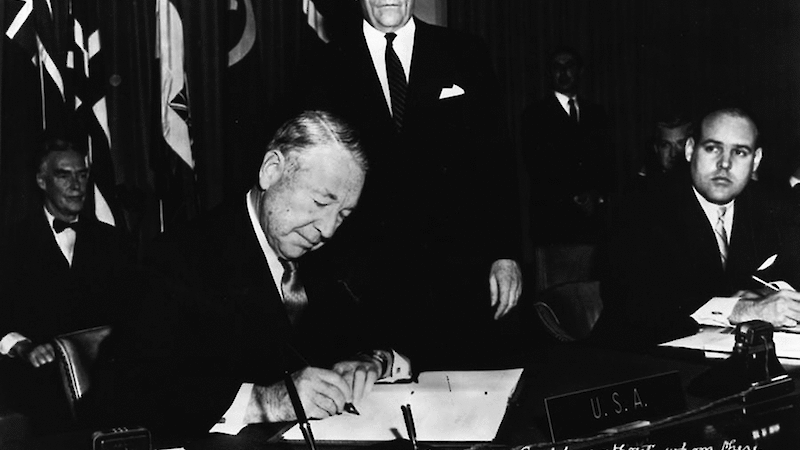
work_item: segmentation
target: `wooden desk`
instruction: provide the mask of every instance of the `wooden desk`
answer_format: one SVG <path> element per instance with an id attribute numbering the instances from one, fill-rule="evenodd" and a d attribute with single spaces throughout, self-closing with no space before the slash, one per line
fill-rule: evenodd
<path id="1" fill-rule="evenodd" d="M 526 370 L 522 378 L 522 390 L 510 405 L 494 443 L 475 446 L 463 443 L 451 444 L 436 443 L 428 446 L 436 448 L 521 448 L 529 443 L 535 448 L 549 448 L 550 438 L 543 398 L 678 370 L 684 389 L 695 377 L 719 361 L 706 361 L 701 352 L 681 349 L 655 349 L 650 353 L 629 353 L 589 347 L 578 344 L 564 344 L 540 349 L 525 358 Z M 628 450 L 633 449 L 664 450 L 671 448 L 697 448 L 720 450 L 753 450 L 756 444 L 760 450 L 780 450 L 796 448 L 800 442 L 800 388 L 794 394 L 750 408 L 746 413 L 735 403 L 656 429 L 646 429 L 584 443 L 570 443 L 568 449 Z M 238 436 L 211 435 L 199 440 L 183 444 L 187 450 L 260 448 L 302 450 L 306 446 L 275 441 L 281 430 L 280 426 L 264 424 L 245 428 Z M 319 443 L 319 447 L 328 450 L 363 447 L 379 450 L 410 450 L 410 446 L 404 441 L 371 445 L 364 443 L 349 445 Z M 710 402 L 706 399 L 686 395 L 687 408 L 694 408 Z M 797 385 L 800 373 L 794 372 L 793 376 Z M 50 448 L 51 440 L 44 446 L 28 448 Z M 76 445 L 68 448 L 87 448 Z"/>

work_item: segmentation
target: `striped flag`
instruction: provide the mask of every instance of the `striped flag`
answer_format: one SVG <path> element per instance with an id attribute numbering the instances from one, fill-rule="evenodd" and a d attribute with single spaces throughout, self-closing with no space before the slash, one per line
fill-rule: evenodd
<path id="1" fill-rule="evenodd" d="M 7 37 L 21 47 L 29 57 L 32 64 L 37 64 L 37 51 L 35 21 L 33 17 L 33 0 L 5 0 L 5 17 L 7 26 L 5 32 Z"/>
<path id="2" fill-rule="evenodd" d="M 7 17 L 6 36 L 23 49 L 38 72 L 41 127 L 46 136 L 63 138 L 72 141 L 75 146 L 88 152 L 92 168 L 90 202 L 98 219 L 114 226 L 116 222 L 106 199 L 115 189 L 115 173 L 110 151 L 111 143 L 106 108 L 106 87 L 99 26 L 100 0 L 5 0 Z"/>
<path id="3" fill-rule="evenodd" d="M 329 38 L 325 26 L 324 16 L 319 13 L 312 0 L 303 0 L 303 11 L 306 15 L 308 25 L 316 32 L 318 37 L 324 42 L 329 42 Z"/>
<path id="4" fill-rule="evenodd" d="M 80 145 L 88 149 L 92 169 L 93 191 L 95 214 L 99 220 L 115 226 L 115 219 L 107 200 L 116 188 L 116 177 L 111 151 L 111 136 L 109 131 L 106 98 L 106 75 L 99 27 L 100 5 L 99 0 L 73 0 L 72 5 L 74 48 L 71 57 L 66 61 L 72 71 L 74 92 L 74 122 L 79 133 Z"/>

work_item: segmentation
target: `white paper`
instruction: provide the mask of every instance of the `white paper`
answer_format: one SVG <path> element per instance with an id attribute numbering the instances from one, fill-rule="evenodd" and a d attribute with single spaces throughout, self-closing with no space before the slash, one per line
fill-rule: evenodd
<path id="1" fill-rule="evenodd" d="M 385 441 L 408 437 L 400 405 L 410 404 L 418 441 L 455 441 L 486 442 L 494 439 L 504 415 L 508 402 L 524 369 L 486 371 L 424 372 L 420 374 L 418 383 L 400 384 L 376 384 L 369 396 L 355 405 L 361 415 L 343 414 L 318 421 L 312 421 L 311 426 L 315 439 L 319 441 Z M 294 426 L 283 435 L 285 440 L 303 440 L 299 427 Z"/>
<path id="2" fill-rule="evenodd" d="M 732 353 L 735 343 L 734 328 L 706 327 L 696 334 L 661 344 L 661 346 L 686 348 L 704 350 L 707 357 L 727 357 Z M 774 331 L 773 336 L 773 341 L 775 345 L 776 354 L 783 364 L 796 365 L 800 364 L 800 334 L 793 332 Z"/>

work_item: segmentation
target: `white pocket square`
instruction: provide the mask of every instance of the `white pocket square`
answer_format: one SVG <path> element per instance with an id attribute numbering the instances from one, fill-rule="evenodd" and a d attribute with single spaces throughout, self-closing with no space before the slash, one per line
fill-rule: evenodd
<path id="1" fill-rule="evenodd" d="M 440 94 L 439 99 L 444 99 L 459 96 L 464 94 L 466 92 L 459 86 L 455 84 L 453 86 L 448 88 L 446 87 L 441 90 Z"/>

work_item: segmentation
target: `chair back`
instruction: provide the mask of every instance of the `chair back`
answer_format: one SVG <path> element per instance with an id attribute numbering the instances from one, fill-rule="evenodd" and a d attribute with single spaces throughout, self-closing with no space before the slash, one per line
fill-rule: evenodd
<path id="1" fill-rule="evenodd" d="M 67 399 L 73 419 L 77 420 L 76 405 L 89 388 L 91 384 L 90 373 L 98 354 L 100 345 L 105 338 L 111 333 L 111 326 L 100 326 L 60 335 L 54 339 L 54 346 L 62 380 Z"/>
<path id="2" fill-rule="evenodd" d="M 578 341 L 587 338 L 590 334 L 602 311 L 603 307 L 598 281 L 579 281 L 557 285 L 537 294 L 534 306 L 537 315 L 548 332 L 559 341 L 566 342 Z"/>

